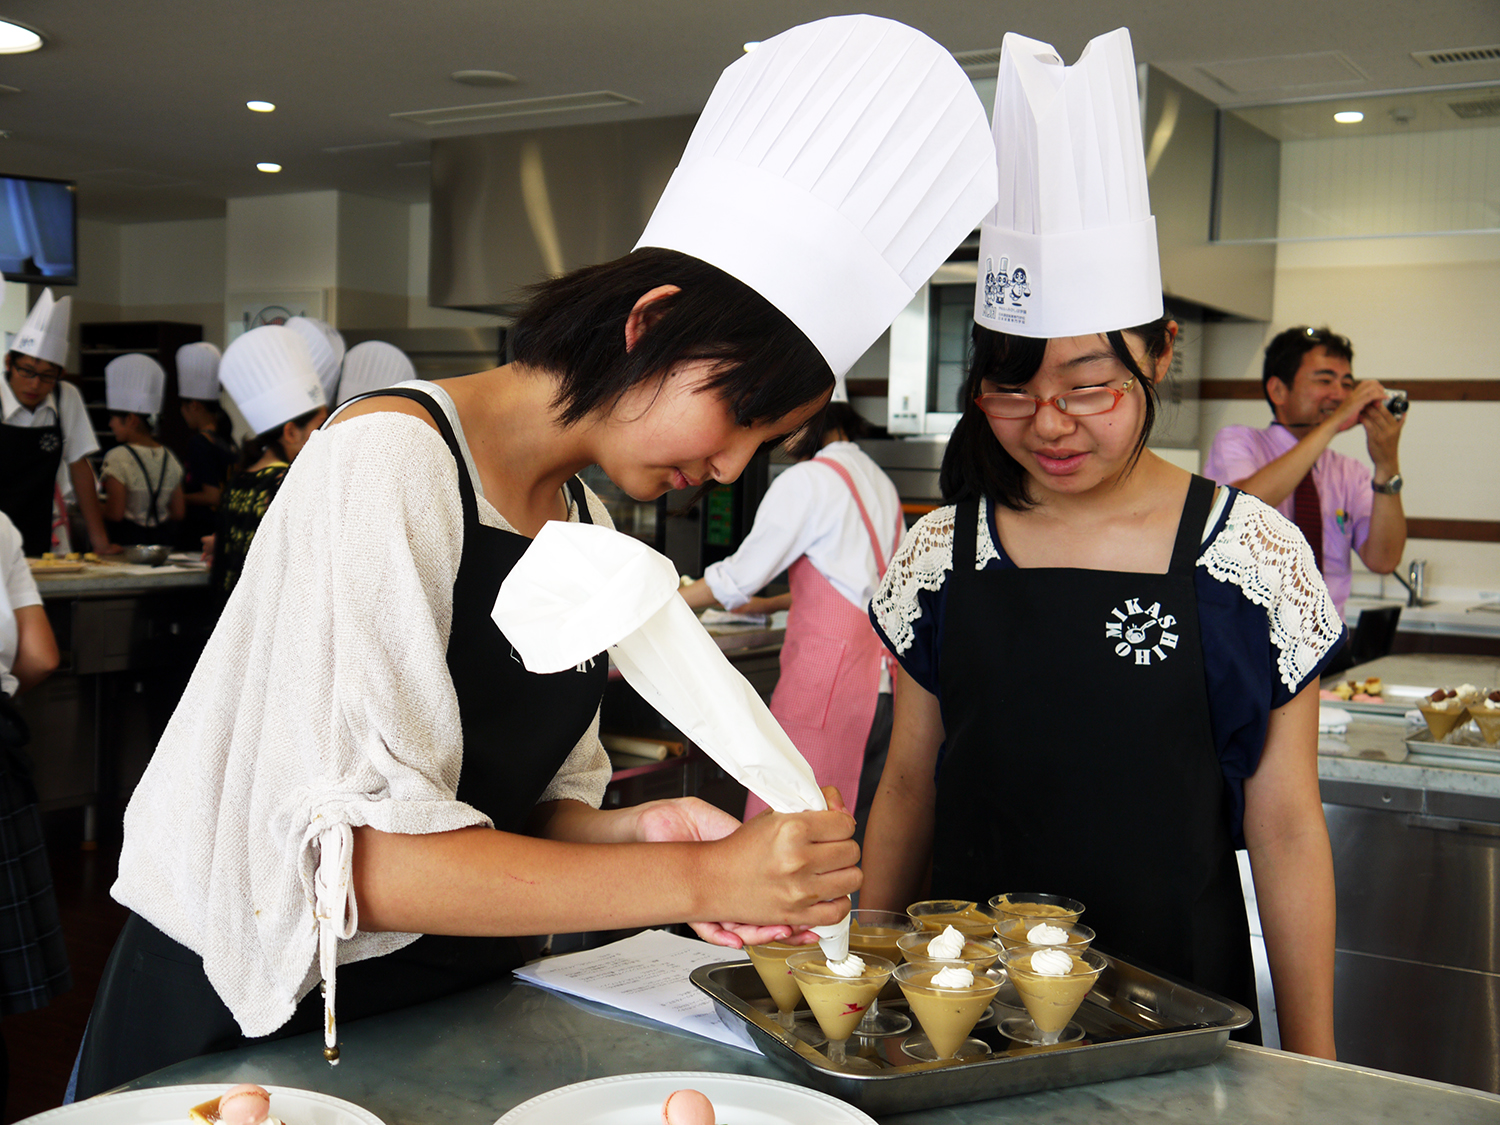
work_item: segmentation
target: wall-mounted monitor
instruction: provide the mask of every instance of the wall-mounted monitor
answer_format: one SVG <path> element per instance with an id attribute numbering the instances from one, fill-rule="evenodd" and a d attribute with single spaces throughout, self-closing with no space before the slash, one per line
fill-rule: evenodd
<path id="1" fill-rule="evenodd" d="M 0 272 L 7 281 L 52 285 L 77 285 L 77 226 L 75 184 L 71 182 L 22 176 L 0 175 Z"/>

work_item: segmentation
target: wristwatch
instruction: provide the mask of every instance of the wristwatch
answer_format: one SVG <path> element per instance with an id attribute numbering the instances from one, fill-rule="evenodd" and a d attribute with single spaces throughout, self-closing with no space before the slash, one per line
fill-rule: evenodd
<path id="1" fill-rule="evenodd" d="M 1383 484 L 1372 482 L 1372 490 L 1377 493 L 1389 495 L 1395 495 L 1401 493 L 1404 483 L 1403 478 L 1400 474 L 1396 474 L 1388 481 Z"/>

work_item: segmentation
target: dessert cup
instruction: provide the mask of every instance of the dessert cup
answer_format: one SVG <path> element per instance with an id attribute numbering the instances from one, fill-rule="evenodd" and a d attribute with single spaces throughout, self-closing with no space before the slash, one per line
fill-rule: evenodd
<path id="1" fill-rule="evenodd" d="M 850 912 L 851 923 L 849 939 L 849 950 L 868 960 L 872 953 L 899 965 L 902 957 L 897 941 L 903 936 L 921 929 L 908 915 L 890 911 L 857 909 Z M 878 1004 L 884 993 L 872 1003 L 854 1032 L 861 1038 L 884 1038 L 902 1034 L 911 1029 L 911 1020 L 901 1013 L 882 1010 Z M 899 990 L 892 992 L 892 984 L 888 982 L 885 989 L 891 999 L 900 996 Z"/>
<path id="2" fill-rule="evenodd" d="M 1055 924 L 1075 924 L 1085 910 L 1084 903 L 1061 895 L 1013 892 L 996 896 L 989 900 L 988 906 L 998 924 L 1010 918 L 1026 918 L 1035 922 L 1046 921 Z"/>
<path id="3" fill-rule="evenodd" d="M 865 967 L 857 976 L 845 977 L 832 973 L 821 950 L 815 947 L 793 954 L 787 962 L 805 999 L 827 1040 L 827 1054 L 831 1064 L 859 1069 L 873 1069 L 874 1065 L 864 1060 L 847 1057 L 845 1050 L 847 1041 L 872 1003 L 895 969 L 892 961 L 873 954 L 863 958 Z"/>
<path id="4" fill-rule="evenodd" d="M 1070 1021 L 1107 964 L 1103 955 L 1091 950 L 1080 953 L 1066 951 L 1072 963 L 1068 974 L 1054 975 L 1036 972 L 1032 967 L 1032 957 L 1045 952 L 1064 952 L 1055 948 L 1018 947 L 1002 952 L 1002 962 L 1030 1017 L 1026 1020 L 1015 1018 L 1003 1020 L 999 1028 L 1007 1037 L 1030 1044 L 1050 1045 L 1082 1039 L 1084 1033 L 1079 1025 Z"/>
<path id="5" fill-rule="evenodd" d="M 815 1024 L 805 1018 L 799 1022 L 795 1010 L 802 999 L 801 990 L 787 962 L 792 955 L 817 948 L 817 945 L 795 945 L 778 942 L 772 942 L 759 945 L 746 946 L 746 951 L 776 1007 L 778 1023 L 783 1030 L 801 1040 L 815 1046 L 824 1041 Z"/>
<path id="6" fill-rule="evenodd" d="M 909 905 L 905 913 L 925 929 L 939 933 L 950 924 L 967 936 L 987 938 L 992 936 L 995 917 L 977 906 L 975 902 L 964 900 L 926 900 Z"/>
<path id="7" fill-rule="evenodd" d="M 924 930 L 901 937 L 897 943 L 907 963 L 928 965 L 936 967 L 946 963 L 959 963 L 969 968 L 977 975 L 983 970 L 990 968 L 1000 959 L 1001 947 L 992 934 L 984 938 L 966 937 L 963 948 L 958 957 L 953 959 L 938 958 L 929 953 L 927 946 L 937 934 Z M 994 1026 L 1003 1013 L 1001 1007 L 992 1005 L 977 1021 L 977 1026 L 984 1027 Z M 909 1055 L 914 1052 L 909 1044 L 905 1049 Z"/>
<path id="8" fill-rule="evenodd" d="M 1487 708 L 1484 703 L 1469 706 L 1468 713 L 1476 724 L 1484 741 L 1492 747 L 1500 743 L 1500 708 Z"/>
<path id="9" fill-rule="evenodd" d="M 913 1015 L 921 1025 L 926 1037 L 925 1045 L 909 1040 L 904 1048 L 906 1053 L 923 1061 L 987 1057 L 991 1052 L 987 1045 L 967 1037 L 988 1008 L 1003 979 L 1002 974 L 992 971 L 980 970 L 973 972 L 973 984 L 967 988 L 946 988 L 933 983 L 933 978 L 946 966 L 971 967 L 963 962 L 946 961 L 902 964 L 896 971 L 896 977 Z"/>
<path id="10" fill-rule="evenodd" d="M 1470 712 L 1465 706 L 1456 706 L 1446 709 L 1434 707 L 1428 704 L 1423 704 L 1420 709 L 1433 741 L 1439 742 L 1468 720 Z"/>
<path id="11" fill-rule="evenodd" d="M 1048 924 L 1064 931 L 1067 936 L 1065 941 L 1057 944 L 1075 952 L 1082 952 L 1090 947 L 1095 934 L 1092 929 L 1079 923 L 1063 924 L 1041 920 L 1010 917 L 996 923 L 995 934 L 1002 948 L 1007 949 L 1023 946 L 1045 947 L 1051 943 L 1032 941 L 1030 935 L 1039 925 Z"/>

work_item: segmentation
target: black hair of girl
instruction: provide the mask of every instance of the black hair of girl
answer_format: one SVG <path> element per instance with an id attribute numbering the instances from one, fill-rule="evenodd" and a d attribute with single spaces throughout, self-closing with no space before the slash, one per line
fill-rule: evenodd
<path id="1" fill-rule="evenodd" d="M 554 404 L 564 425 L 573 425 L 597 411 L 608 410 L 627 392 L 643 382 L 665 378 L 678 363 L 711 359 L 720 365 L 707 386 L 728 401 L 739 425 L 780 419 L 830 390 L 834 377 L 826 361 L 800 329 L 760 294 L 723 271 L 689 255 L 660 248 L 641 248 L 623 258 L 578 270 L 530 287 L 512 333 L 514 360 L 551 373 L 559 379 Z M 625 324 L 639 297 L 662 285 L 676 285 L 682 292 L 660 299 L 652 309 L 661 315 L 628 351 L 625 344 Z"/>
<path id="2" fill-rule="evenodd" d="M 132 411 L 109 410 L 110 419 L 126 419 L 132 417 L 138 418 L 145 432 L 152 435 L 156 434 L 152 420 L 154 416 Z"/>
<path id="3" fill-rule="evenodd" d="M 1005 390 L 1019 390 L 1032 379 L 1043 363 L 1047 340 L 999 333 L 974 325 L 969 375 L 961 392 L 961 416 L 950 437 L 939 474 L 939 485 L 944 500 L 951 503 L 984 495 L 1010 510 L 1023 511 L 1036 504 L 1029 492 L 1029 475 L 1004 449 L 993 434 L 988 418 L 974 402 L 983 381 Z M 1155 421 L 1159 387 L 1142 372 L 1119 329 L 1105 334 L 1116 356 L 1146 392 L 1143 424 L 1128 466 L 1132 469 L 1145 448 Z M 1168 330 L 1169 318 L 1165 316 L 1147 324 L 1124 330 L 1145 340 L 1147 356 L 1154 360 L 1165 352 L 1171 340 Z"/>
<path id="4" fill-rule="evenodd" d="M 812 459 L 822 447 L 825 435 L 832 430 L 842 433 L 847 440 L 854 441 L 869 434 L 869 424 L 848 402 L 831 402 L 792 438 L 787 447 L 788 455 L 799 461 Z"/>
<path id="5" fill-rule="evenodd" d="M 254 465 L 268 451 L 273 452 L 278 460 L 288 461 L 283 442 L 284 426 L 289 423 L 301 429 L 307 428 L 313 419 L 324 407 L 320 406 L 278 425 L 272 429 L 247 440 L 241 450 L 239 459 L 234 470 L 235 475 L 244 472 Z"/>

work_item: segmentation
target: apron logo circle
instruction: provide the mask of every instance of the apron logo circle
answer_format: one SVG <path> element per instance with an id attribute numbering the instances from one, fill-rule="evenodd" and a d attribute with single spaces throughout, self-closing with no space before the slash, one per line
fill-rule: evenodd
<path id="1" fill-rule="evenodd" d="M 1147 666 L 1165 661 L 1178 644 L 1179 636 L 1174 630 L 1179 625 L 1174 615 L 1163 614 L 1160 601 L 1143 608 L 1138 598 L 1126 599 L 1123 606 L 1112 609 L 1105 623 L 1105 639 L 1113 644 L 1113 650 L 1119 658 L 1132 660 L 1134 664 Z"/>
<path id="2" fill-rule="evenodd" d="M 51 453 L 55 452 L 59 449 L 61 444 L 59 438 L 56 434 L 46 433 L 39 437 L 39 445 L 41 450 L 46 453 Z"/>

